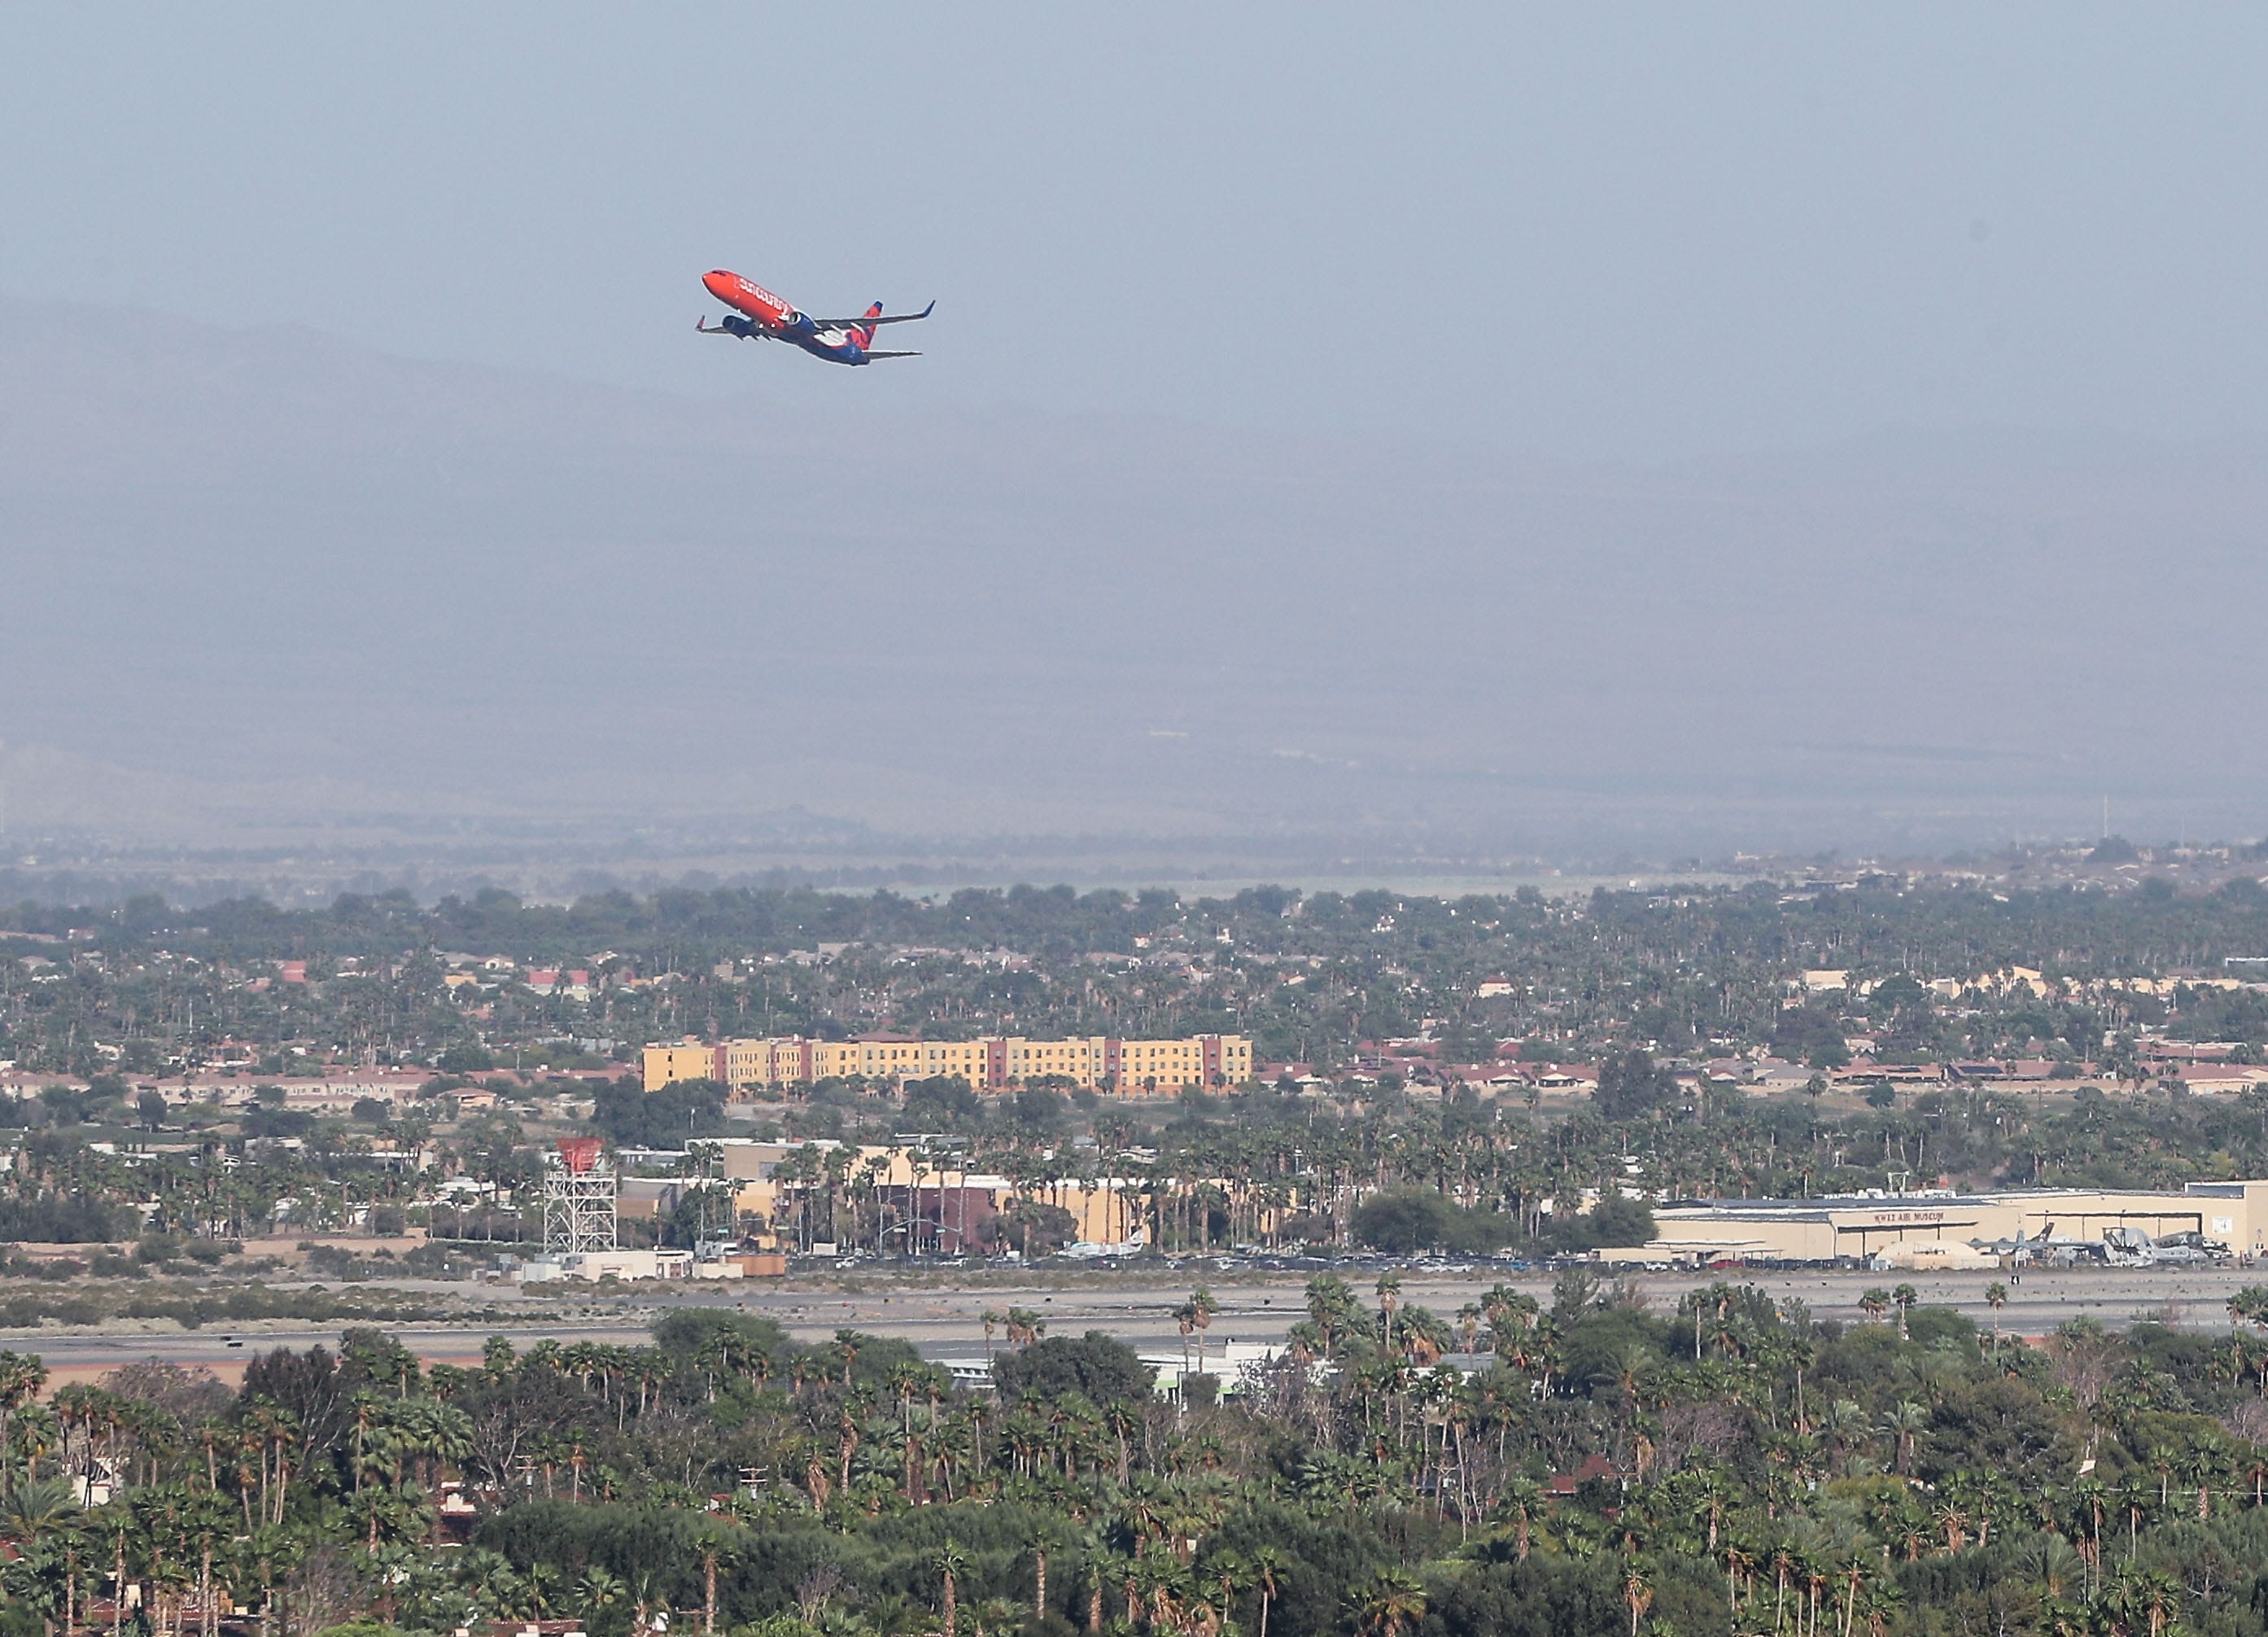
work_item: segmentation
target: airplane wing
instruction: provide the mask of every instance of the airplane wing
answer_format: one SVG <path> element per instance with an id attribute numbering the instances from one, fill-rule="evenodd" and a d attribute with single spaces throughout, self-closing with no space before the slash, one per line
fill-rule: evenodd
<path id="1" fill-rule="evenodd" d="M 891 315 L 819 320 L 814 321 L 821 328 L 834 328 L 868 327 L 919 321 L 930 316 L 936 306 L 933 300 L 920 312 Z"/>
<path id="2" fill-rule="evenodd" d="M 863 355 L 865 359 L 870 360 L 924 356 L 918 351 L 911 350 L 865 350 Z"/>

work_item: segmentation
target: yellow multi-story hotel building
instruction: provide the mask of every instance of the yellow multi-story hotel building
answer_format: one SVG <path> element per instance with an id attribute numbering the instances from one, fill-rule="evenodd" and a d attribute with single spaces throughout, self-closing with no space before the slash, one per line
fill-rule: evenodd
<path id="1" fill-rule="evenodd" d="M 671 1045 L 650 1045 L 644 1048 L 643 1064 L 644 1088 L 648 1092 L 674 1081 L 712 1077 L 716 1067 L 716 1050 L 688 1038 L 681 1043 Z"/>
<path id="2" fill-rule="evenodd" d="M 677 1081 L 703 1078 L 720 1081 L 737 1094 L 757 1087 L 804 1085 L 831 1078 L 902 1080 L 958 1076 L 979 1091 L 995 1091 L 1053 1076 L 1087 1089 L 1131 1095 L 1174 1093 L 1190 1087 L 1215 1088 L 1242 1084 L 1253 1075 L 1252 1043 L 1241 1036 L 1208 1035 L 1174 1040 L 1127 1040 L 1103 1036 L 1041 1041 L 1020 1036 L 946 1042 L 880 1036 L 838 1042 L 794 1036 L 647 1046 L 644 1053 L 644 1086 L 650 1092 Z"/>

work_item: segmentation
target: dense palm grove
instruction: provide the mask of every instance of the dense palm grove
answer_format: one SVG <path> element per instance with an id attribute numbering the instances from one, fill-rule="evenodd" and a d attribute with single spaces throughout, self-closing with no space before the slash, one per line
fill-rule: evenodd
<path id="1" fill-rule="evenodd" d="M 1405 1304 L 1390 1274 L 1366 1291 L 1319 1277 L 1285 1356 L 1230 1383 L 1197 1376 L 1183 1404 L 1154 1396 L 1148 1370 L 1108 1337 L 1057 1338 L 1020 1315 L 985 1391 L 968 1391 L 900 1342 L 853 1334 L 798 1346 L 765 1322 L 711 1312 L 672 1315 L 648 1347 L 490 1346 L 481 1366 L 426 1368 L 378 1331 L 348 1332 L 340 1349 L 260 1357 L 239 1391 L 156 1364 L 44 1395 L 35 1359 L 0 1356 L 6 1631 L 214 1632 L 224 1618 L 292 1633 L 357 1622 L 440 1633 L 489 1619 L 571 1619 L 601 1637 L 654 1624 L 794 1637 L 808 1633 L 1395 1633 L 1607 1637 L 1707 1633 L 2241 1633 L 2268 1626 L 2268 1292 L 2232 1301 L 2236 1331 L 2220 1338 L 2144 1324 L 2120 1336 L 2079 1320 L 2037 1344 L 1988 1333 L 1901 1290 L 1868 1304 L 1877 1320 L 1845 1328 L 1727 1284 L 1695 1291 L 1670 1313 L 1572 1270 L 1545 1304 L 1504 1288 L 1455 1316 Z M 113 1483 L 82 1510 L 76 1479 Z M 1201 1350 L 1209 1297 L 1187 1306 Z"/>

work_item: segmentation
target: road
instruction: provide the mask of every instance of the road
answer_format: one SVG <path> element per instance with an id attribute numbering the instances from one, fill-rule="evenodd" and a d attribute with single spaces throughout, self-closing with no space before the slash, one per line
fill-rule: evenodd
<path id="1" fill-rule="evenodd" d="M 869 1289 L 708 1287 L 667 1297 L 593 1298 L 582 1317 L 514 1319 L 460 1325 L 421 1323 L 389 1328 L 428 1362 L 477 1363 L 484 1338 L 499 1333 L 522 1349 L 541 1340 L 644 1343 L 655 1314 L 673 1306 L 716 1307 L 768 1316 L 800 1340 L 821 1340 L 844 1328 L 909 1339 L 930 1359 L 976 1357 L 984 1348 L 983 1314 L 1017 1305 L 1040 1313 L 1053 1335 L 1101 1330 L 1145 1352 L 1178 1352 L 1182 1338 L 1172 1316 L 1191 1286 L 1121 1274 L 1069 1278 L 1047 1285 Z M 2228 1325 L 2227 1299 L 2242 1286 L 2268 1281 L 2259 1269 L 2201 1268 L 2170 1271 L 2083 1269 L 2029 1271 L 1996 1316 L 1984 1297 L 1997 1273 L 1883 1274 L 1834 1272 L 1746 1272 L 1732 1281 L 1756 1285 L 1777 1301 L 1801 1299 L 1818 1317 L 1858 1321 L 1862 1292 L 1911 1282 L 1925 1305 L 1948 1305 L 2011 1334 L 2039 1337 L 2074 1316 L 2091 1316 L 2114 1327 L 2140 1316 L 2205 1330 Z M 121 1364 L 154 1358 L 236 1378 L 254 1351 L 335 1343 L 339 1327 L 276 1323 L 228 1330 L 0 1333 L 0 1346 L 41 1354 L 57 1381 L 86 1379 Z M 1220 1305 L 1207 1341 L 1277 1342 L 1304 1312 L 1305 1274 L 1230 1275 L 1211 1286 Z M 1402 1297 L 1447 1319 L 1498 1280 L 1496 1274 L 1403 1272 Z M 1649 1273 L 1633 1282 L 1652 1311 L 1674 1313 L 1683 1293 L 1707 1279 Z M 1549 1303 L 1550 1279 L 1536 1275 L 1505 1280 Z M 1378 1271 L 1350 1270 L 1347 1280 L 1367 1299 Z"/>

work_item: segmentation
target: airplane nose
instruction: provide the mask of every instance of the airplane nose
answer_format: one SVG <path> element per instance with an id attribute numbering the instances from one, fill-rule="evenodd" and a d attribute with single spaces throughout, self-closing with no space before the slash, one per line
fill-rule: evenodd
<path id="1" fill-rule="evenodd" d="M 728 270 L 718 269 L 704 275 L 703 283 L 711 294 L 724 299 L 734 283 L 735 276 Z"/>

